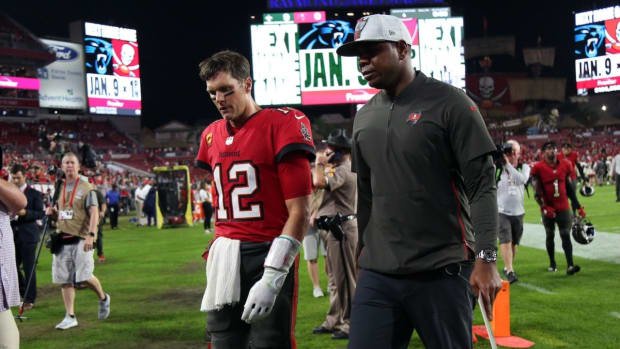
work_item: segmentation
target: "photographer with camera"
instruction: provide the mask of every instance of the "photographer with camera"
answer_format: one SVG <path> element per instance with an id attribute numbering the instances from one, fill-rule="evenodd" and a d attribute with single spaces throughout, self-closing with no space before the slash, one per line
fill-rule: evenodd
<path id="1" fill-rule="evenodd" d="M 521 237 L 523 233 L 523 218 L 525 213 L 524 206 L 524 190 L 529 178 L 530 168 L 527 164 L 521 164 L 519 160 L 521 153 L 521 148 L 518 142 L 514 140 L 509 140 L 504 144 L 502 153 L 503 163 L 499 171 L 501 171 L 497 185 L 497 197 L 499 216 L 499 230 L 500 250 L 505 266 L 503 270 L 505 276 L 511 284 L 519 280 L 513 268 L 513 263 Z"/>
<path id="2" fill-rule="evenodd" d="M 323 324 L 313 329 L 314 334 L 332 333 L 332 339 L 348 339 L 352 296 L 355 292 L 356 282 L 356 275 L 354 253 L 357 242 L 357 223 L 355 214 L 356 192 L 356 176 L 351 170 L 350 152 L 351 148 L 351 139 L 345 129 L 337 129 L 331 132 L 327 140 L 327 150 L 323 152 L 317 152 L 316 162 L 313 175 L 314 187 L 325 189 L 324 196 L 318 211 L 316 224 L 318 228 L 325 231 L 327 252 L 328 278 L 330 282 L 330 309 Z"/>
<path id="3" fill-rule="evenodd" d="M 76 155 L 72 153 L 67 153 L 62 157 L 61 165 L 65 178 L 60 187 L 59 200 L 58 204 L 46 210 L 46 214 L 57 220 L 57 233 L 52 236 L 51 252 L 53 253 L 52 274 L 53 283 L 62 285 L 62 294 L 66 311 L 64 319 L 56 325 L 56 329 L 65 330 L 78 325 L 74 310 L 75 291 L 74 284 L 91 288 L 97 294 L 99 301 L 99 310 L 98 317 L 101 321 L 109 316 L 110 308 L 110 296 L 103 291 L 100 281 L 93 274 L 94 268 L 93 251 L 98 229 L 99 215 L 97 196 L 93 187 L 78 174 L 80 163 Z"/>

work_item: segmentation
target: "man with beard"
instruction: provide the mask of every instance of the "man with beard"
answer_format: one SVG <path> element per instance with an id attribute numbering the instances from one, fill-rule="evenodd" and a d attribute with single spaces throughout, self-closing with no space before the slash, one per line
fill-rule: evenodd
<path id="1" fill-rule="evenodd" d="M 568 198 L 576 199 L 572 186 L 569 182 L 571 175 L 574 171 L 573 166 L 568 160 L 559 160 L 557 154 L 557 145 L 552 140 L 543 144 L 542 151 L 543 160 L 535 164 L 531 171 L 535 192 L 535 198 L 541 209 L 542 218 L 546 233 L 546 247 L 550 262 L 548 271 L 553 272 L 557 271 L 557 265 L 555 259 L 554 236 L 557 223 L 567 263 L 567 274 L 572 275 L 580 271 L 580 265 L 574 265 L 570 232 L 572 220 Z M 577 212 L 583 219 L 586 215 L 584 208 L 577 202 L 573 202 L 574 207 L 578 207 Z"/>

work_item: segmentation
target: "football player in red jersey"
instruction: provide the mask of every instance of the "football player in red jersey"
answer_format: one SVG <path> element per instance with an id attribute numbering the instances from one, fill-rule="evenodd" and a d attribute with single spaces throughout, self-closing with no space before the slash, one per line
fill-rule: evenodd
<path id="1" fill-rule="evenodd" d="M 207 329 L 211 335 L 212 345 L 216 348 L 248 348 L 251 339 L 252 347 L 269 348 L 295 348 L 294 331 L 297 296 L 297 256 L 301 240 L 308 227 L 311 187 L 310 162 L 314 157 L 315 151 L 308 118 L 301 112 L 292 108 L 263 109 L 256 104 L 251 94 L 252 82 L 248 60 L 236 52 L 221 51 L 200 63 L 200 78 L 206 82 L 206 90 L 223 118 L 209 125 L 202 133 L 196 165 L 212 172 L 215 190 L 213 205 L 215 213 L 215 239 L 210 248 L 207 263 L 207 285 L 201 309 L 207 312 Z"/>
<path id="2" fill-rule="evenodd" d="M 531 172 L 534 182 L 535 198 L 541 208 L 542 218 L 546 233 L 546 246 L 550 261 L 549 271 L 558 271 L 554 253 L 554 242 L 555 224 L 557 223 L 568 267 L 567 274 L 572 275 L 580 270 L 580 266 L 573 264 L 572 245 L 570 234 L 572 219 L 568 199 L 577 200 L 573 188 L 569 182 L 571 174 L 574 173 L 574 166 L 567 160 L 559 160 L 557 154 L 557 145 L 552 141 L 548 141 L 542 146 L 543 160 L 534 165 Z M 585 210 L 578 202 L 571 202 L 578 210 L 579 215 L 585 218 Z"/>
<path id="3" fill-rule="evenodd" d="M 585 181 L 585 177 L 583 173 L 583 169 L 581 165 L 578 160 L 579 156 L 577 152 L 573 150 L 572 144 L 568 142 L 562 143 L 562 151 L 557 154 L 558 160 L 568 160 L 572 165 L 573 172 L 572 172 L 570 180 L 574 192 L 577 193 L 577 170 L 581 179 Z M 573 207 L 573 212 L 579 208 L 577 207 Z M 575 202 L 571 198 L 571 203 Z"/>

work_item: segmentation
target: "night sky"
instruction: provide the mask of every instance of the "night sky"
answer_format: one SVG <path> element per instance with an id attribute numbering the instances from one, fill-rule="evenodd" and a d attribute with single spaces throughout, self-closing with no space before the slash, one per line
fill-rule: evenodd
<path id="1" fill-rule="evenodd" d="M 216 5 L 217 1 L 199 1 L 197 5 L 183 5 L 175 6 L 170 2 L 165 2 L 166 6 L 153 6 L 153 2 L 127 3 L 86 1 L 73 2 L 35 1 L 3 1 L 0 9 L 38 36 L 44 38 L 69 39 L 69 22 L 80 19 L 98 23 L 138 29 L 143 107 L 142 126 L 156 127 L 175 119 L 191 124 L 200 123 L 204 124 L 219 117 L 217 110 L 213 107 L 197 74 L 199 61 L 222 49 L 231 49 L 251 57 L 249 16 L 266 12 L 266 0 L 246 1 L 225 0 Z M 517 43 L 514 69 L 523 69 L 521 48 L 535 46 L 539 35 L 542 39 L 542 46 L 556 46 L 556 67 L 547 74 L 555 76 L 564 76 L 568 78 L 567 96 L 575 94 L 572 55 L 572 36 L 573 12 L 617 4 L 617 1 L 580 1 L 576 0 L 560 1 L 448 1 L 445 5 L 452 6 L 452 16 L 464 16 L 465 26 L 465 39 L 483 36 L 483 16 L 488 20 L 487 36 L 514 35 Z M 329 107 L 298 107 L 312 118 L 328 112 L 339 112 L 348 117 L 351 109 L 347 106 Z"/>

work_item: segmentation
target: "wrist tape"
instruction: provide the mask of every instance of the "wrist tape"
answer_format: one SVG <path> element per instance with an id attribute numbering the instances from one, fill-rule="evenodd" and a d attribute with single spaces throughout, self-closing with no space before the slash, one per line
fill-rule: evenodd
<path id="1" fill-rule="evenodd" d="M 293 264 L 298 253 L 301 243 L 294 238 L 286 235 L 281 235 L 274 239 L 264 263 L 264 267 L 272 268 L 282 272 L 287 272 Z"/>

